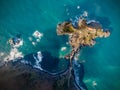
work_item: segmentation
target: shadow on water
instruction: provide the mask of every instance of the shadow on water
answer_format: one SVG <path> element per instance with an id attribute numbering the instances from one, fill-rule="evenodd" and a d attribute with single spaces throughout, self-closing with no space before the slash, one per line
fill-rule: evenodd
<path id="1" fill-rule="evenodd" d="M 82 63 L 78 63 L 80 62 L 78 61 L 73 60 L 73 68 L 74 72 L 73 70 L 73 75 L 75 79 L 75 82 L 78 88 L 79 86 L 80 90 L 87 90 L 87 88 L 84 82 L 83 83 L 84 73 L 84 67 Z"/>
<path id="2" fill-rule="evenodd" d="M 87 90 L 87 88 L 83 81 L 84 75 L 84 67 L 82 63 L 79 63 L 79 61 L 75 61 L 74 63 L 73 61 L 73 71 L 74 69 L 73 74 L 75 81 L 75 85 L 81 90 Z M 58 59 L 60 58 L 54 57 L 53 57 L 51 53 L 48 51 L 43 51 L 42 54 L 43 58 L 42 59 L 41 65 L 43 69 L 48 71 L 51 72 L 53 71 L 51 70 L 56 70 L 57 67 L 58 69 L 58 64 L 60 60 Z M 33 65 L 35 64 L 35 60 L 33 56 L 33 54 L 34 54 L 35 58 L 37 55 L 36 53 L 31 53 L 31 54 L 26 55 L 24 58 L 24 59 L 28 61 Z M 62 73 L 61 71 L 60 73 Z M 63 71 L 64 73 L 64 70 Z"/>
<path id="3" fill-rule="evenodd" d="M 56 57 L 53 57 L 50 52 L 46 51 L 44 51 L 43 53 L 42 51 L 43 58 L 41 64 L 42 68 L 44 68 L 46 70 L 50 71 L 56 68 L 57 68 L 59 61 L 60 60 Z"/>
<path id="4" fill-rule="evenodd" d="M 62 66 L 61 64 L 61 68 L 58 64 L 60 63 L 60 59 L 54 56 L 48 51 L 44 51 L 40 52 L 42 53 L 42 62 L 39 62 L 39 64 L 43 69 L 52 73 L 53 72 L 57 72 L 61 71 Z M 24 56 L 24 60 L 28 62 L 28 65 L 32 65 L 32 66 L 36 65 L 37 60 L 36 62 L 35 58 L 38 59 L 37 57 L 37 53 L 32 53 Z M 64 62 L 66 63 L 65 67 L 67 67 L 69 63 L 66 61 Z M 35 57 L 36 58 L 33 57 L 34 55 Z"/>
<path id="5" fill-rule="evenodd" d="M 42 68 L 46 70 L 50 71 L 56 68 L 57 68 L 58 62 L 59 64 L 59 59 L 55 57 L 52 56 L 50 52 L 46 51 L 44 51 L 43 53 L 42 51 L 42 56 L 43 56 L 41 64 Z M 29 62 L 33 65 L 34 65 L 36 61 L 33 56 L 33 54 L 36 58 L 37 54 L 36 53 L 33 53 L 29 54 L 25 56 L 24 57 L 25 60 Z"/>
<path id="6" fill-rule="evenodd" d="M 103 29 L 106 30 L 110 30 L 111 33 L 113 31 L 113 28 L 109 25 L 111 25 L 111 23 L 108 17 L 106 17 L 96 16 L 95 14 L 91 14 L 89 17 L 91 20 L 92 18 L 99 22 L 102 26 Z"/>
<path id="7" fill-rule="evenodd" d="M 34 53 L 30 53 L 32 54 L 25 55 L 24 58 L 24 59 L 34 65 L 35 64 L 35 60 L 33 56 Z"/>

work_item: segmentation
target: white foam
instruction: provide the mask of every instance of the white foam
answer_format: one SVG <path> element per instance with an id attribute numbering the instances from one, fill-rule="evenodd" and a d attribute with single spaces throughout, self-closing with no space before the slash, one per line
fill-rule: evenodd
<path id="1" fill-rule="evenodd" d="M 21 63 L 27 64 L 31 64 L 26 60 L 21 60 Z"/>
<path id="2" fill-rule="evenodd" d="M 66 42 L 66 45 L 69 45 L 69 42 Z"/>
<path id="3" fill-rule="evenodd" d="M 88 16 L 88 12 L 86 11 L 84 11 L 82 15 L 83 17 L 87 17 Z"/>
<path id="4" fill-rule="evenodd" d="M 77 53 L 74 58 L 76 60 L 80 59 L 79 58 L 79 55 L 81 54 Z"/>
<path id="5" fill-rule="evenodd" d="M 28 37 L 29 41 L 32 41 L 32 37 Z"/>
<path id="6" fill-rule="evenodd" d="M 43 57 L 40 51 L 37 52 L 37 57 L 39 60 L 39 62 L 41 62 Z"/>
<path id="7" fill-rule="evenodd" d="M 37 29 L 33 34 L 34 37 L 37 38 L 41 39 L 43 37 L 43 33 L 40 33 Z"/>
<path id="8" fill-rule="evenodd" d="M 77 77 L 75 78 L 78 85 L 79 85 L 79 76 L 75 76 Z"/>
<path id="9" fill-rule="evenodd" d="M 23 58 L 23 56 L 22 52 L 19 52 L 17 48 L 12 48 L 10 51 L 9 55 L 8 56 L 4 58 L 4 61 L 14 60 L 19 58 Z"/>
<path id="10" fill-rule="evenodd" d="M 35 42 L 31 42 L 33 43 L 31 44 L 35 46 L 37 44 Z"/>
<path id="11" fill-rule="evenodd" d="M 5 55 L 4 54 L 3 52 L 0 52 L 0 55 L 1 57 Z"/>
<path id="12" fill-rule="evenodd" d="M 61 51 L 65 51 L 67 48 L 68 47 L 63 47 L 62 46 Z"/>
<path id="13" fill-rule="evenodd" d="M 40 67 L 42 66 L 41 65 L 37 66 L 39 65 L 35 65 L 32 67 L 42 70 L 44 69 Z"/>
<path id="14" fill-rule="evenodd" d="M 40 42 L 40 39 L 36 39 L 37 42 Z"/>
<path id="15" fill-rule="evenodd" d="M 92 84 L 93 86 L 97 86 L 97 82 L 95 81 L 93 81 Z"/>
<path id="16" fill-rule="evenodd" d="M 78 57 L 75 56 L 74 59 L 77 60 L 78 60 Z"/>
<path id="17" fill-rule="evenodd" d="M 94 20 L 90 20 L 85 23 L 89 24 L 93 22 L 97 22 Z"/>
<path id="18" fill-rule="evenodd" d="M 35 65 L 32 67 L 37 68 L 39 68 L 37 69 L 43 70 L 40 63 L 42 62 L 42 58 L 43 58 L 42 54 L 39 50 L 37 53 L 37 57 L 36 58 L 33 53 L 33 56 L 35 60 Z"/>
<path id="19" fill-rule="evenodd" d="M 35 31 L 34 32 L 32 35 L 35 39 L 35 40 L 34 42 L 32 37 L 28 37 L 29 41 L 32 41 L 32 45 L 36 46 L 35 45 L 39 42 L 40 42 L 41 38 L 43 37 L 43 33 L 41 33 L 37 30 Z"/>
<path id="20" fill-rule="evenodd" d="M 77 9 L 80 9 L 80 6 L 78 4 Z"/>
<path id="21" fill-rule="evenodd" d="M 16 44 L 12 47 L 17 48 L 23 45 L 23 39 L 22 41 L 21 39 L 19 44 Z"/>

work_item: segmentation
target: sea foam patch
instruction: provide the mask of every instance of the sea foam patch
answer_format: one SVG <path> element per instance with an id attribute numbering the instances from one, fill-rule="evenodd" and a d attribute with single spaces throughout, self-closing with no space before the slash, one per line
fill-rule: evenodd
<path id="1" fill-rule="evenodd" d="M 29 41 L 32 41 L 33 40 L 32 37 L 28 37 Z"/>
<path id="2" fill-rule="evenodd" d="M 24 64 L 30 65 L 34 68 L 41 70 L 43 70 L 43 68 L 41 66 L 42 59 L 43 57 L 41 51 L 36 52 L 38 53 L 31 54 L 24 56 L 25 57 L 21 60 L 19 61 Z"/>
<path id="3" fill-rule="evenodd" d="M 21 40 L 20 43 L 14 46 L 15 47 L 17 48 L 23 45 L 23 40 Z"/>
<path id="4" fill-rule="evenodd" d="M 61 47 L 61 51 L 65 51 L 67 48 L 68 47 Z"/>
<path id="5" fill-rule="evenodd" d="M 26 64 L 32 65 L 30 64 L 32 63 L 28 61 L 23 59 L 22 61 L 21 59 L 21 63 Z"/>
<path id="6" fill-rule="evenodd" d="M 89 24 L 93 22 L 98 22 L 94 20 L 90 20 L 85 23 Z"/>
<path id="7" fill-rule="evenodd" d="M 62 47 L 61 48 L 59 52 L 59 58 L 64 58 L 65 53 L 67 49 L 68 48 L 64 46 Z"/>
<path id="8" fill-rule="evenodd" d="M 42 33 L 37 30 L 33 32 L 32 36 L 28 37 L 29 41 L 31 41 L 31 42 L 33 46 L 37 45 L 38 41 L 39 43 L 42 37 L 43 37 L 43 33 Z"/>
<path id="9" fill-rule="evenodd" d="M 23 56 L 22 52 L 19 52 L 17 48 L 12 48 L 10 51 L 9 55 L 8 56 L 4 58 L 4 61 L 16 60 L 17 59 L 23 58 Z"/>
<path id="10" fill-rule="evenodd" d="M 87 17 L 88 16 L 88 12 L 86 11 L 84 11 L 82 15 L 83 17 Z"/>
<path id="11" fill-rule="evenodd" d="M 0 57 L 4 56 L 4 53 L 2 52 L 0 52 Z"/>
<path id="12" fill-rule="evenodd" d="M 74 60 L 78 60 L 80 55 L 79 53 L 76 53 L 75 57 L 74 55 Z"/>
<path id="13" fill-rule="evenodd" d="M 77 9 L 80 9 L 80 6 L 78 4 Z"/>
<path id="14" fill-rule="evenodd" d="M 41 33 L 37 30 L 33 33 L 33 37 L 40 39 L 43 37 L 43 33 Z"/>
<path id="15" fill-rule="evenodd" d="M 33 56 L 35 60 L 35 65 L 33 65 L 33 67 L 38 69 L 43 70 L 40 63 L 42 62 L 42 58 L 43 58 L 42 54 L 39 50 L 37 53 L 37 58 L 33 53 Z"/>

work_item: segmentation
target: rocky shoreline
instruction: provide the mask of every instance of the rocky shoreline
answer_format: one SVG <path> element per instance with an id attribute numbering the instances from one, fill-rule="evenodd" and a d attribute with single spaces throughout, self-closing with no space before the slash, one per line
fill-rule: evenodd
<path id="1" fill-rule="evenodd" d="M 74 89 L 68 89 L 70 88 L 71 88 L 71 84 L 70 84 L 72 81 L 72 87 L 74 87 L 75 89 L 78 88 L 77 90 L 81 90 L 80 87 L 81 88 L 78 84 L 74 78 L 75 77 L 71 77 L 69 76 L 70 74 L 71 73 L 71 76 L 76 76 L 74 75 L 75 74 L 70 72 L 74 72 L 75 71 L 71 68 L 70 67 L 70 60 L 67 66 L 68 67 L 63 70 L 55 73 L 53 73 L 49 71 L 44 69 L 40 70 L 40 69 L 33 67 L 31 64 L 23 63 L 20 62 L 26 58 L 17 58 L 19 59 L 12 60 L 5 62 L 2 66 L 1 64 L 0 71 L 2 67 L 3 68 L 5 68 L 3 69 L 9 68 L 9 70 L 3 70 L 6 72 L 10 72 L 8 71 L 13 72 L 11 68 L 14 68 L 15 72 L 21 73 L 22 72 L 18 70 L 18 67 L 23 69 L 23 71 L 27 69 L 28 69 L 28 72 L 31 73 L 35 71 L 36 72 L 38 72 L 36 73 L 35 72 L 36 76 L 38 73 L 39 72 L 40 73 L 42 73 L 44 77 L 45 74 L 47 77 L 55 79 L 55 81 L 59 81 L 59 80 L 63 82 L 61 83 L 66 83 L 66 86 L 65 86 L 67 89 L 68 90 L 74 90 Z M 60 88 L 64 86 L 61 86 L 59 87 L 57 87 L 56 86 L 56 90 L 60 90 L 58 89 L 57 88 Z M 34 58 L 32 54 L 31 57 L 32 55 L 31 59 Z M 61 88 L 63 89 L 61 90 L 66 90 L 66 89 Z M 16 73 L 15 76 L 13 77 L 16 77 Z M 0 81 L 2 84 L 3 82 Z M 64 80 L 61 79 L 64 79 L 66 80 Z M 9 90 L 11 89 L 6 89 Z M 55 89 L 50 89 L 53 90 Z M 12 74 L 11 72 L 10 74 Z M 68 84 L 69 82 L 69 86 Z M 44 88 L 43 90 L 45 90 Z M 73 64 L 74 66 L 74 63 Z M 30 69 L 32 70 L 29 70 Z M 13 74 L 14 76 L 14 73 Z"/>
<path id="2" fill-rule="evenodd" d="M 69 88 L 68 85 L 68 79 L 69 73 L 68 68 L 60 72 L 56 73 L 51 73 L 45 70 L 44 72 L 44 70 L 42 71 L 38 69 L 34 68 L 29 65 L 22 64 L 22 63 L 18 61 L 14 62 L 10 61 L 6 63 L 8 64 L 6 66 L 4 63 L 4 65 L 0 67 L 0 76 L 4 78 L 1 78 L 0 81 L 1 86 L 0 84 L 0 86 L 1 90 L 21 90 L 21 89 L 23 86 L 27 88 L 24 90 L 67 90 L 65 89 L 70 90 L 76 90 L 76 88 L 74 84 L 77 84 L 73 82 L 74 79 L 71 79 L 70 86 Z M 33 86 L 29 86 L 31 87 L 31 89 L 27 86 L 21 85 L 21 83 L 26 83 L 24 82 L 28 83 L 32 83 Z M 36 88 L 35 86 L 36 82 L 38 82 L 41 81 L 41 84 L 40 82 Z M 46 85 L 47 84 L 42 84 L 45 83 L 47 82 L 48 87 L 49 86 L 51 86 L 47 88 Z M 5 73 L 7 74 L 5 76 L 1 76 Z M 33 79 L 33 81 L 31 81 L 31 76 Z M 28 81 L 25 81 L 27 77 Z M 20 80 L 19 77 L 22 77 Z M 14 84 L 16 85 L 14 88 Z M 6 80 L 11 79 L 8 81 Z M 7 83 L 7 85 L 4 84 Z M 32 76 L 35 75 L 34 77 Z M 17 80 L 19 79 L 20 81 Z M 35 79 L 35 83 L 34 81 Z M 41 79 L 43 80 L 40 80 Z M 22 80 L 24 81 L 21 81 Z M 42 87 L 39 87 L 40 86 Z"/>

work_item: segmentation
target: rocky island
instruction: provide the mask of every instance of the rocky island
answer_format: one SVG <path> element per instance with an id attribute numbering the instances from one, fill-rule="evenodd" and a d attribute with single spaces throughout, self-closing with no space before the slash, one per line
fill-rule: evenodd
<path id="1" fill-rule="evenodd" d="M 104 37 L 105 38 L 109 36 L 110 34 L 110 32 L 108 31 L 103 31 L 102 27 L 99 23 L 94 21 L 89 22 L 88 23 L 86 19 L 82 18 L 81 17 L 78 21 L 78 23 L 76 27 L 73 25 L 72 26 L 72 22 L 66 22 L 68 21 L 58 24 L 57 27 L 57 34 L 60 35 L 68 35 L 69 37 L 69 43 L 72 48 L 72 51 L 70 52 L 71 53 L 65 56 L 66 59 L 70 59 L 70 61 L 78 50 L 79 52 L 80 47 L 87 46 L 91 46 L 95 45 L 96 42 L 95 41 L 96 38 L 100 37 L 100 38 Z"/>

